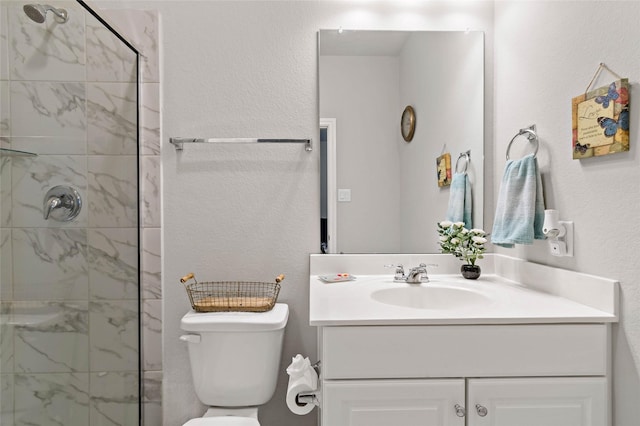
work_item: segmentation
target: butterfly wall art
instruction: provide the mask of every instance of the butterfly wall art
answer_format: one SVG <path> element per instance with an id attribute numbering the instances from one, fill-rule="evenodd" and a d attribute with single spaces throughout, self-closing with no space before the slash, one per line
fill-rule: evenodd
<path id="1" fill-rule="evenodd" d="M 438 187 L 450 186 L 452 178 L 451 161 L 451 157 L 450 153 L 445 153 L 436 159 L 437 177 Z"/>
<path id="2" fill-rule="evenodd" d="M 629 113 L 630 95 L 630 89 L 628 79 L 620 79 L 612 83 L 576 97 L 572 99 L 572 150 L 574 159 L 579 159 L 629 151 L 629 139 L 630 117 Z"/>

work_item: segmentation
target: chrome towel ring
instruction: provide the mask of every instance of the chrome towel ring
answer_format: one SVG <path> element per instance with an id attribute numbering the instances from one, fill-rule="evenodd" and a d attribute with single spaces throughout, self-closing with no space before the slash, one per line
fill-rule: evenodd
<path id="1" fill-rule="evenodd" d="M 508 145 L 506 152 L 506 161 L 510 160 L 509 154 L 511 146 L 517 137 L 522 135 L 526 135 L 527 139 L 535 144 L 534 147 L 533 156 L 535 157 L 538 151 L 539 145 L 538 137 L 536 132 L 536 128 L 535 124 L 527 128 L 520 129 L 518 133 L 512 138 Z"/>
<path id="2" fill-rule="evenodd" d="M 468 151 L 460 153 L 455 165 L 455 173 L 462 173 L 466 173 L 470 160 L 470 150 L 468 150 Z M 460 172 L 458 170 L 458 166 L 460 162 L 463 158 L 464 160 L 464 169 Z"/>

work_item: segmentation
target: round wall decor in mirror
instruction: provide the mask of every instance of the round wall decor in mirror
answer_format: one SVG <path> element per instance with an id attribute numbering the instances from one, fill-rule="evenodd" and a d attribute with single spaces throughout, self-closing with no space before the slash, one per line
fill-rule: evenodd
<path id="1" fill-rule="evenodd" d="M 406 142 L 410 142 L 413 138 L 415 131 L 416 121 L 415 112 L 412 106 L 408 105 L 404 110 L 402 114 L 401 121 L 401 131 L 403 138 Z"/>

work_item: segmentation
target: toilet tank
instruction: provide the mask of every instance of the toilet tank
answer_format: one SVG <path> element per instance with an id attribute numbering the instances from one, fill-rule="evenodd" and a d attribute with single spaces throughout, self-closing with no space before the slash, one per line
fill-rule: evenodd
<path id="1" fill-rule="evenodd" d="M 190 311 L 182 318 L 181 329 L 189 333 L 180 339 L 187 341 L 192 377 L 196 393 L 201 402 L 209 406 L 232 407 L 255 406 L 264 404 L 271 399 L 275 390 L 278 374 L 282 373 L 279 369 L 284 331 L 288 317 L 288 305 L 277 303 L 272 310 L 263 313 L 243 312 L 223 312 L 201 313 Z"/>

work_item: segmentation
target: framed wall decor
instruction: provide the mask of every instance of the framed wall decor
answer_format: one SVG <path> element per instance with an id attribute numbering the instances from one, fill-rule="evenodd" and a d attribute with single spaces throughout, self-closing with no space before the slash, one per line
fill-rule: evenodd
<path id="1" fill-rule="evenodd" d="M 450 186 L 452 177 L 451 164 L 451 157 L 450 153 L 445 153 L 436 159 L 437 171 L 437 181 L 439 187 Z"/>
<path id="2" fill-rule="evenodd" d="M 573 159 L 579 159 L 629 151 L 629 117 L 630 89 L 628 79 L 617 79 L 608 85 L 595 89 L 572 99 L 572 128 L 573 134 L 572 143 Z"/>

